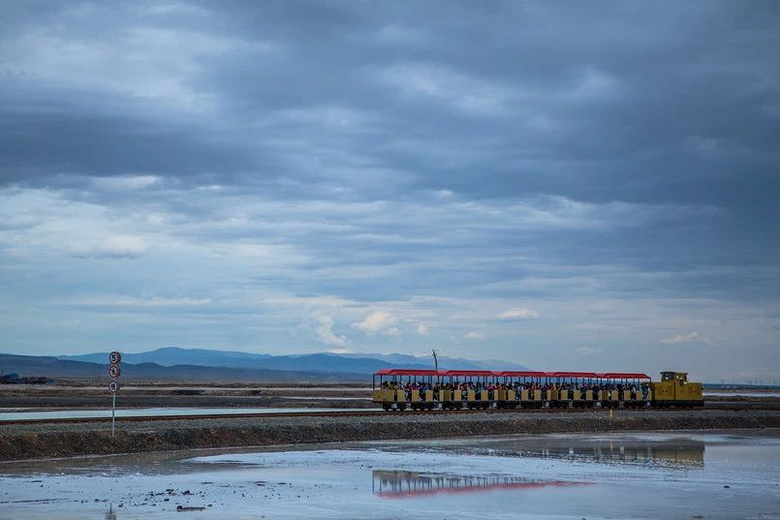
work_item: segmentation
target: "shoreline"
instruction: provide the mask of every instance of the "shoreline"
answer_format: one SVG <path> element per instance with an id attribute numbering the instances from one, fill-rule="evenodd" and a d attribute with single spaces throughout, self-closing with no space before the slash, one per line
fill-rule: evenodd
<path id="1" fill-rule="evenodd" d="M 457 416 L 429 414 L 421 415 L 379 414 L 375 417 L 301 417 L 190 419 L 118 423 L 116 437 L 111 437 L 110 422 L 100 421 L 76 424 L 0 425 L 0 461 L 7 462 L 51 458 L 60 458 L 215 448 L 236 448 L 379 440 L 419 440 L 429 438 L 454 438 L 522 434 L 569 433 L 602 433 L 616 431 L 649 431 L 755 429 L 780 428 L 780 412 L 772 410 L 727 411 L 723 410 L 615 410 L 611 418 L 603 410 L 579 413 L 550 413 L 516 412 L 489 413 L 475 412 Z"/>

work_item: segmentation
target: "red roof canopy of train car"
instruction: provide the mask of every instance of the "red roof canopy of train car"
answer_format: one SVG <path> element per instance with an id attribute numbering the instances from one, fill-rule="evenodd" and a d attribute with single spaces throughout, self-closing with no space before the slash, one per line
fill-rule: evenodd
<path id="1" fill-rule="evenodd" d="M 417 376 L 431 376 L 444 375 L 441 371 L 422 369 L 381 369 L 374 374 L 377 375 L 384 375 Z"/>
<path id="2" fill-rule="evenodd" d="M 440 371 L 425 369 L 401 369 L 390 368 L 378 370 L 375 374 L 381 376 L 477 376 L 518 377 L 560 377 L 583 378 L 614 379 L 652 379 L 644 373 L 624 373 L 620 372 L 608 373 L 578 372 L 551 372 L 529 371 L 505 371 L 497 372 L 485 370 L 454 370 Z"/>
<path id="3" fill-rule="evenodd" d="M 608 379 L 651 379 L 648 375 L 641 373 L 601 373 L 596 375 L 598 377 Z"/>
<path id="4" fill-rule="evenodd" d="M 561 377 L 584 378 L 596 378 L 600 376 L 596 373 L 588 372 L 553 372 L 551 373 L 547 373 L 547 377 Z"/>
<path id="5" fill-rule="evenodd" d="M 544 372 L 534 371 L 503 371 L 495 374 L 501 377 L 545 377 L 548 375 Z"/>
<path id="6" fill-rule="evenodd" d="M 443 372 L 442 375 L 449 376 L 494 376 L 495 374 L 494 372 L 486 370 L 449 370 Z"/>

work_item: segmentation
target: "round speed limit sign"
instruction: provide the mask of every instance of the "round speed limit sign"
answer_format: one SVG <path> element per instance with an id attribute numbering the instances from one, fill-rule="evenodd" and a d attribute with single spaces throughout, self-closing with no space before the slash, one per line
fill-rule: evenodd
<path id="1" fill-rule="evenodd" d="M 119 366 L 117 365 L 110 365 L 108 371 L 110 377 L 115 378 L 119 377 L 121 374 L 121 370 Z"/>
<path id="2" fill-rule="evenodd" d="M 121 360 L 121 354 L 117 351 L 112 351 L 109 356 L 109 360 L 110 364 L 118 364 Z"/>
<path id="3" fill-rule="evenodd" d="M 116 380 L 112 380 L 111 382 L 110 380 L 108 387 L 110 392 L 115 393 L 117 392 L 119 388 L 119 384 Z"/>

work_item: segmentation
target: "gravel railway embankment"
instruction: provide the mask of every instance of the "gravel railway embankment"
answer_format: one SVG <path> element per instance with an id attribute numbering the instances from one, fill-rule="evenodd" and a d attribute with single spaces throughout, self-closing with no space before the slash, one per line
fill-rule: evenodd
<path id="1" fill-rule="evenodd" d="M 420 439 L 431 438 L 544 433 L 673 430 L 739 429 L 746 428 L 780 428 L 780 410 L 669 410 L 616 410 L 611 417 L 603 410 L 576 413 L 508 412 L 476 412 L 457 414 L 378 413 L 371 416 L 349 416 L 241 417 L 178 419 L 151 421 L 119 421 L 116 436 L 112 438 L 108 421 L 69 423 L 0 425 L 0 460 L 6 461 L 39 458 L 63 457 L 201 448 L 238 447 L 366 440 Z"/>

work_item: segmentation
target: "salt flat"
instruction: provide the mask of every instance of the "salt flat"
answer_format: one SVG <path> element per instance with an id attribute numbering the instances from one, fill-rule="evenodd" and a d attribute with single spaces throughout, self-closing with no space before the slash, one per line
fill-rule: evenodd
<path id="1" fill-rule="evenodd" d="M 647 518 L 780 518 L 780 430 L 763 430 L 756 431 L 523 435 L 428 441 L 398 441 L 333 444 L 280 449 L 183 452 L 4 464 L 0 470 L 0 518 L 59 519 L 163 519 L 178 511 L 194 519 L 317 518 L 546 518 L 550 519 Z"/>

